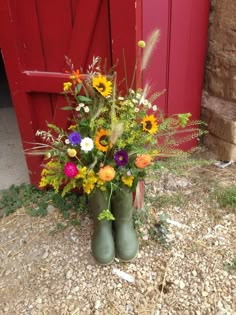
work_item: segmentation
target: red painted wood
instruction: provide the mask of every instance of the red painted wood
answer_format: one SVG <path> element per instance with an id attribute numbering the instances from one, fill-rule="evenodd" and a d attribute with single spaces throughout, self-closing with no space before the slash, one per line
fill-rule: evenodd
<path id="1" fill-rule="evenodd" d="M 172 2 L 171 29 L 170 54 L 169 66 L 168 109 L 168 114 L 179 112 L 191 112 L 194 119 L 199 119 L 201 104 L 201 97 L 204 74 L 208 26 L 209 8 L 209 0 L 180 0 Z"/>
<path id="2" fill-rule="evenodd" d="M 41 44 L 43 48 L 45 63 L 45 70 L 52 72 L 56 72 L 64 66 L 65 62 L 64 54 L 67 50 L 70 43 L 70 36 L 72 29 L 71 2 L 67 0 L 61 0 L 56 2 L 52 1 L 47 1 L 46 7 L 44 1 L 37 1 L 36 4 L 38 19 L 40 28 Z"/>
<path id="3" fill-rule="evenodd" d="M 24 87 L 26 92 L 34 92 L 55 93 L 61 93 L 62 91 L 63 84 L 69 77 L 69 75 L 65 73 L 59 72 L 36 71 L 29 71 L 27 70 L 22 72 L 22 79 Z"/>
<path id="4" fill-rule="evenodd" d="M 168 0 L 159 0 L 158 2 L 155 0 L 151 0 L 147 1 L 143 1 L 143 37 L 146 42 L 154 29 L 160 29 L 160 34 L 159 41 L 156 45 L 155 49 L 149 64 L 147 68 L 144 73 L 143 80 L 143 84 L 150 84 L 152 87 L 152 92 L 156 91 L 160 91 L 164 89 L 168 89 L 169 75 L 169 51 L 171 32 L 170 28 L 171 16 L 171 5 L 172 1 Z M 160 108 L 165 112 L 169 111 L 168 110 L 168 91 L 156 100 L 156 105 Z"/>
<path id="5" fill-rule="evenodd" d="M 37 6 L 35 1 L 25 0 L 25 4 L 29 10 L 27 11 L 20 1 L 8 0 L 11 17 L 13 18 L 13 22 L 12 27 L 14 28 L 20 66 L 22 72 L 24 69 L 31 70 L 37 70 L 46 71 L 44 48 L 41 41 L 41 33 L 40 22 L 38 15 Z M 32 119 L 35 132 L 39 129 L 46 129 L 46 121 L 51 121 L 53 112 L 50 96 L 46 94 L 37 95 L 32 104 L 32 95 L 27 99 L 31 102 L 32 110 L 34 113 Z"/>
<path id="6" fill-rule="evenodd" d="M 33 115 L 32 111 L 32 107 L 22 85 L 21 77 L 21 73 L 16 40 L 16 35 L 14 25 L 14 21 L 9 11 L 9 3 L 4 0 L 0 0 L 0 33 L 2 54 L 4 62 L 9 85 L 14 106 L 18 122 L 18 124 L 22 140 L 23 148 L 26 149 L 32 147 L 26 141 L 36 142 L 35 133 L 32 117 Z M 33 184 L 37 184 L 39 179 L 38 174 L 39 166 L 41 162 L 41 158 L 27 156 L 26 159 L 30 176 Z"/>
<path id="7" fill-rule="evenodd" d="M 135 6 L 135 1 L 124 1 L 110 0 L 110 21 L 111 27 L 112 49 L 112 61 L 115 65 L 118 61 L 118 66 L 119 70 L 117 83 L 121 81 L 125 78 L 125 70 L 124 66 L 123 51 L 125 56 L 125 61 L 127 72 L 127 80 L 129 88 L 132 82 L 133 72 L 136 60 L 136 46 L 137 42 L 135 24 L 138 29 L 141 25 L 140 16 L 137 15 L 136 7 Z M 123 91 L 126 92 L 126 85 L 125 82 L 122 86 Z M 136 3 L 140 6 L 140 1 L 136 1 Z"/>

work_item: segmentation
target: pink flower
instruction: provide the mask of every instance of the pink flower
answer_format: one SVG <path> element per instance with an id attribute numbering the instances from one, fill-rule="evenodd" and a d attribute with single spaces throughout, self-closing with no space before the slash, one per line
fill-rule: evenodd
<path id="1" fill-rule="evenodd" d="M 64 167 L 64 173 L 67 177 L 72 178 L 76 177 L 76 176 L 78 173 L 79 172 L 77 166 L 72 162 L 67 162 Z"/>

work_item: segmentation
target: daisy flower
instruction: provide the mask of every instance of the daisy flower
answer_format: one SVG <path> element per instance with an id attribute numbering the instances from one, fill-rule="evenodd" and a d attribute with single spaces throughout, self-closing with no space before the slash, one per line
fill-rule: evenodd
<path id="1" fill-rule="evenodd" d="M 92 139 L 88 137 L 86 137 L 82 139 L 80 144 L 81 148 L 81 150 L 85 152 L 86 153 L 90 151 L 94 148 L 94 144 Z"/>

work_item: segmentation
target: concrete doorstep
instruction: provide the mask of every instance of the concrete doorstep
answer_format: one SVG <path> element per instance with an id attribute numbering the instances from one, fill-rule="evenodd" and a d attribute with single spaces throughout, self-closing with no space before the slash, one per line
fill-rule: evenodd
<path id="1" fill-rule="evenodd" d="M 0 190 L 8 189 L 12 185 L 19 185 L 23 183 L 29 184 L 30 182 L 22 145 L 21 140 L 14 109 L 13 107 L 7 107 L 3 108 L 0 108 L 0 137 L 1 141 L 0 160 Z"/>

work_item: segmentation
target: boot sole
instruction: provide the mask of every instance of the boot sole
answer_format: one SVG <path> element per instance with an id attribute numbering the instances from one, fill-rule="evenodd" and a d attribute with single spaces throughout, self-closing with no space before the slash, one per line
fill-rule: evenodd
<path id="1" fill-rule="evenodd" d="M 136 259 L 139 252 L 139 246 L 137 252 L 134 257 L 128 260 L 125 260 L 121 258 L 118 256 L 117 257 L 120 261 L 125 263 L 126 261 L 128 263 L 134 261 Z"/>
<path id="2" fill-rule="evenodd" d="M 114 256 L 110 262 L 106 263 L 102 263 L 98 261 L 93 257 L 96 263 L 101 266 L 106 266 L 110 265 L 114 262 L 115 256 Z"/>

